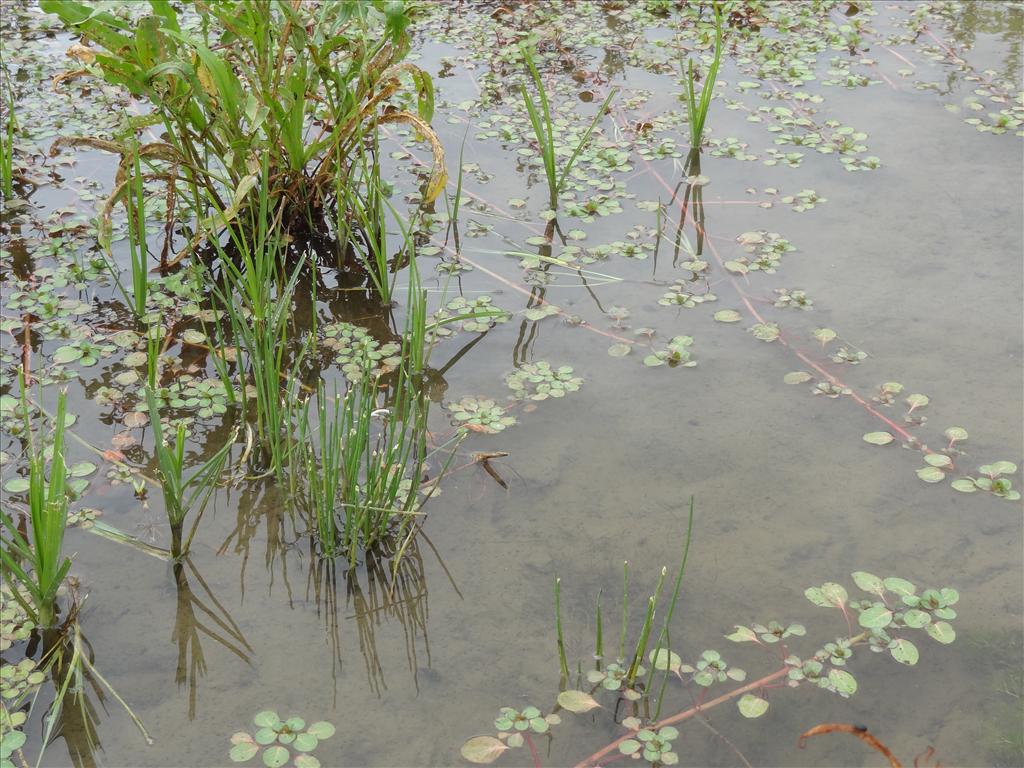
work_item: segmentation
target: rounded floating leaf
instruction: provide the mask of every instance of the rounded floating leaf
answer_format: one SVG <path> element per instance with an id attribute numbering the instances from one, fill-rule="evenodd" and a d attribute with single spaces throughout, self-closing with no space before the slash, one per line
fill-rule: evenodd
<path id="1" fill-rule="evenodd" d="M 905 401 L 913 409 L 927 406 L 931 400 L 926 395 L 920 394 L 910 394 Z"/>
<path id="2" fill-rule="evenodd" d="M 631 345 L 624 343 L 618 343 L 608 347 L 608 354 L 613 357 L 622 357 L 628 355 L 631 350 Z"/>
<path id="3" fill-rule="evenodd" d="M 783 378 L 784 383 L 791 385 L 794 385 L 806 382 L 812 379 L 812 375 L 805 371 L 794 371 L 786 374 Z"/>
<path id="4" fill-rule="evenodd" d="M 932 638 L 941 643 L 946 644 L 952 643 L 955 639 L 956 635 L 954 630 L 948 622 L 940 621 L 929 625 L 925 630 Z"/>
<path id="5" fill-rule="evenodd" d="M 619 752 L 625 755 L 631 755 L 635 753 L 640 749 L 642 745 L 639 741 L 632 739 L 627 739 L 619 744 Z"/>
<path id="6" fill-rule="evenodd" d="M 317 758 L 309 754 L 301 754 L 296 756 L 294 763 L 294 768 L 320 768 L 321 764 Z"/>
<path id="7" fill-rule="evenodd" d="M 939 468 L 932 466 L 928 466 L 916 470 L 916 473 L 919 478 L 925 482 L 930 483 L 935 483 L 942 482 L 945 478 L 945 473 Z"/>
<path id="8" fill-rule="evenodd" d="M 62 346 L 56 350 L 52 358 L 54 363 L 65 364 L 79 359 L 83 356 L 83 352 L 79 348 L 72 346 Z"/>
<path id="9" fill-rule="evenodd" d="M 248 732 L 237 732 L 232 735 L 230 740 L 233 745 L 244 743 L 254 743 L 253 738 Z"/>
<path id="10" fill-rule="evenodd" d="M 924 461 L 931 466 L 940 468 L 945 467 L 951 467 L 953 463 L 949 456 L 939 453 L 925 454 Z"/>
<path id="11" fill-rule="evenodd" d="M 968 478 L 959 478 L 951 483 L 952 488 L 958 491 L 966 493 L 972 493 L 977 491 L 977 487 L 972 479 Z"/>
<path id="12" fill-rule="evenodd" d="M 299 717 L 291 717 L 286 720 L 285 724 L 290 731 L 297 732 L 303 730 L 305 727 L 305 721 Z"/>
<path id="13" fill-rule="evenodd" d="M 681 663 L 681 659 L 679 655 L 667 649 L 656 649 L 649 652 L 649 660 L 656 670 L 677 670 Z"/>
<path id="14" fill-rule="evenodd" d="M 274 743 L 277 739 L 278 733 L 275 729 L 268 727 L 258 729 L 255 735 L 255 742 L 261 745 L 268 745 Z"/>
<path id="15" fill-rule="evenodd" d="M 886 577 L 883 582 L 885 589 L 896 594 L 901 596 L 906 595 L 913 595 L 917 588 L 910 582 L 904 579 L 897 577 Z"/>
<path id="16" fill-rule="evenodd" d="M 309 752 L 314 750 L 320 741 L 315 736 L 307 732 L 297 734 L 295 737 L 293 747 L 300 752 Z"/>
<path id="17" fill-rule="evenodd" d="M 917 629 L 924 627 L 930 623 L 931 619 L 930 615 L 926 612 L 919 609 L 910 609 L 905 612 L 903 616 L 904 623 L 909 627 Z"/>
<path id="18" fill-rule="evenodd" d="M 880 594 L 884 589 L 882 579 L 869 572 L 858 571 L 851 574 L 856 585 L 861 589 L 867 592 Z"/>
<path id="19" fill-rule="evenodd" d="M 859 616 L 859 623 L 862 627 L 869 628 L 883 628 L 891 624 L 893 613 L 883 605 L 876 605 L 861 612 Z"/>
<path id="20" fill-rule="evenodd" d="M 749 271 L 747 265 L 742 262 L 734 260 L 731 260 L 724 262 L 723 267 L 728 271 L 735 274 L 746 275 Z"/>
<path id="21" fill-rule="evenodd" d="M 968 433 L 963 427 L 948 427 L 944 433 L 946 438 L 952 442 L 967 440 L 968 438 Z"/>
<path id="22" fill-rule="evenodd" d="M 238 743 L 233 746 L 229 752 L 230 759 L 235 762 L 244 762 L 249 760 L 256 755 L 259 750 L 259 746 L 254 743 Z"/>
<path id="23" fill-rule="evenodd" d="M 823 345 L 837 338 L 837 334 L 834 330 L 827 328 L 821 328 L 814 330 L 813 337 L 823 344 Z"/>
<path id="24" fill-rule="evenodd" d="M 863 435 L 863 440 L 868 443 L 881 446 L 893 442 L 894 438 L 891 433 L 884 431 L 877 432 L 870 432 Z"/>
<path id="25" fill-rule="evenodd" d="M 738 709 L 743 716 L 749 718 L 757 718 L 764 714 L 769 708 L 769 702 L 766 700 L 748 693 L 743 695 L 738 702 Z"/>
<path id="26" fill-rule="evenodd" d="M 1013 462 L 1007 461 L 997 461 L 992 466 L 993 474 L 999 475 L 1000 474 L 1015 474 L 1017 471 L 1017 466 Z"/>
<path id="27" fill-rule="evenodd" d="M 523 746 L 525 740 L 522 733 L 510 733 L 505 741 L 509 748 L 517 748 Z"/>
<path id="28" fill-rule="evenodd" d="M 286 764 L 290 757 L 290 753 L 285 747 L 278 745 L 268 747 L 263 753 L 262 758 L 267 768 L 280 768 Z"/>
<path id="29" fill-rule="evenodd" d="M 724 309 L 715 312 L 713 316 L 714 320 L 724 323 L 732 323 L 741 321 L 742 317 L 741 313 L 732 309 Z"/>
<path id="30" fill-rule="evenodd" d="M 585 692 L 576 690 L 562 691 L 557 698 L 558 704 L 567 710 L 576 713 L 582 713 L 601 706 L 596 700 Z"/>
<path id="31" fill-rule="evenodd" d="M 468 761 L 479 764 L 487 764 L 492 762 L 505 751 L 510 748 L 494 736 L 477 736 L 469 739 L 462 746 L 460 751 L 462 756 Z"/>
<path id="32" fill-rule="evenodd" d="M 757 634 L 745 626 L 735 625 L 735 631 L 729 635 L 725 635 L 725 638 L 735 642 L 744 642 L 757 641 Z"/>
<path id="33" fill-rule="evenodd" d="M 281 728 L 281 718 L 279 718 L 277 713 L 272 710 L 265 710 L 257 714 L 253 719 L 254 723 L 262 728 Z"/>
<path id="34" fill-rule="evenodd" d="M 79 477 L 84 477 L 96 471 L 97 467 L 95 464 L 87 461 L 82 461 L 71 466 L 68 470 L 69 476 L 78 478 Z"/>
<path id="35" fill-rule="evenodd" d="M 847 671 L 834 668 L 829 671 L 829 680 L 832 684 L 837 692 L 846 695 L 851 695 L 857 691 L 857 683 L 855 678 Z"/>
<path id="36" fill-rule="evenodd" d="M 918 648 L 910 641 L 902 638 L 894 640 L 890 645 L 889 649 L 892 656 L 898 662 L 909 665 L 914 665 L 918 662 L 919 655 Z"/>
<path id="37" fill-rule="evenodd" d="M 28 478 L 11 478 L 3 486 L 4 490 L 10 493 L 21 493 L 30 489 L 30 482 Z"/>
<path id="38" fill-rule="evenodd" d="M 320 740 L 326 739 L 334 735 L 336 731 L 335 726 L 328 722 L 324 721 L 313 722 L 306 731 Z"/>

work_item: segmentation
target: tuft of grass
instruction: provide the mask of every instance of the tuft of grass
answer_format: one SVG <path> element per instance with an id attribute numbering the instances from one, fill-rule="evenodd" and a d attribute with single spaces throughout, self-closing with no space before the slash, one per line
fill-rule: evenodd
<path id="1" fill-rule="evenodd" d="M 160 336 L 151 329 L 148 335 L 148 377 L 145 393 L 154 439 L 154 450 L 157 460 L 166 513 L 171 533 L 172 541 L 170 550 L 172 559 L 176 561 L 186 556 L 202 515 L 215 487 L 232 445 L 231 439 L 227 442 L 186 479 L 185 474 L 185 456 L 186 428 L 180 423 L 176 426 L 173 444 L 165 438 L 156 392 L 157 368 L 159 354 Z M 187 538 L 182 541 L 185 518 L 194 510 L 196 516 Z"/>
<path id="2" fill-rule="evenodd" d="M 66 410 L 66 393 L 62 391 L 58 396 L 49 473 L 47 478 L 45 450 L 32 433 L 27 400 L 24 372 L 19 375 L 21 390 L 21 404 L 24 415 L 24 433 L 28 441 L 29 469 L 28 505 L 31 530 L 26 535 L 5 511 L 0 511 L 0 522 L 8 537 L 0 551 L 0 558 L 6 571 L 24 590 L 27 600 L 16 587 L 10 591 L 35 624 L 43 628 L 53 628 L 57 618 L 56 595 L 71 565 L 71 559 L 63 555 L 63 542 L 67 519 L 68 500 L 66 494 L 67 469 L 65 459 L 64 434 Z"/>
<path id="3" fill-rule="evenodd" d="M 410 17 L 403 2 L 313 3 L 242 0 L 204 4 L 204 21 L 197 30 L 184 23 L 183 12 L 165 0 L 148 0 L 152 12 L 132 22 L 109 12 L 104 1 L 41 0 L 39 8 L 58 17 L 69 30 L 86 37 L 97 50 L 96 70 L 105 80 L 152 104 L 151 113 L 130 119 L 130 134 L 117 143 L 76 136 L 57 141 L 72 144 L 85 142 L 94 148 L 121 154 L 120 178 L 131 163 L 122 146 L 138 130 L 159 124 L 164 140 L 139 147 L 156 174 L 175 189 L 180 181 L 198 222 L 184 254 L 206 240 L 215 241 L 225 222 L 211 211 L 243 214 L 260 206 L 246 197 L 254 167 L 264 160 L 263 180 L 270 180 L 269 199 L 284 208 L 283 225 L 292 231 L 315 227 L 335 207 L 341 220 L 350 198 L 335 193 L 353 189 L 351 174 L 365 138 L 387 123 L 407 124 L 430 141 L 435 161 L 424 198 L 429 203 L 442 192 L 447 177 L 442 146 L 429 125 L 434 105 L 432 80 L 427 73 L 408 62 Z M 415 110 L 387 109 L 389 99 L 402 92 L 414 96 Z M 126 192 L 120 183 L 105 207 L 107 212 Z"/>
<path id="4" fill-rule="evenodd" d="M 686 102 L 690 133 L 691 148 L 696 149 L 700 147 L 702 140 L 707 116 L 712 98 L 720 63 L 722 48 L 722 21 L 721 10 L 717 2 L 712 2 L 715 19 L 715 50 L 712 64 L 704 79 L 704 83 L 698 100 L 696 95 L 694 69 L 692 60 L 688 60 L 686 73 L 687 97 Z"/>
<path id="5" fill-rule="evenodd" d="M 556 137 L 547 93 L 535 62 L 534 50 L 528 45 L 521 42 L 520 50 L 536 90 L 540 105 L 539 111 L 536 103 L 525 86 L 521 85 L 521 92 L 539 148 L 545 171 L 549 192 L 549 202 L 552 210 L 558 210 L 558 197 L 577 158 L 587 144 L 596 126 L 603 117 L 608 106 L 617 93 L 618 88 L 613 88 L 598 109 L 592 121 L 571 152 L 568 159 L 559 171 L 556 158 Z"/>
<path id="6" fill-rule="evenodd" d="M 17 129 L 14 107 L 14 95 L 9 83 L 8 75 L 5 68 L 0 74 L 0 86 L 6 86 L 7 94 L 0 93 L 0 98 L 5 108 L 3 116 L 3 124 L 0 128 L 0 195 L 5 200 L 13 199 L 13 150 L 15 133 Z"/>

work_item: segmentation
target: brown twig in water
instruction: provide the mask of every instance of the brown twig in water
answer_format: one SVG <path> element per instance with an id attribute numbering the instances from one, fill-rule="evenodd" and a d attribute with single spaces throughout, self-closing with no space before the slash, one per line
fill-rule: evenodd
<path id="1" fill-rule="evenodd" d="M 891 768 L 902 768 L 902 765 L 889 749 L 868 731 L 866 726 L 841 723 L 825 723 L 814 727 L 803 733 L 798 740 L 798 747 L 804 750 L 808 737 L 834 732 L 847 733 L 855 736 L 882 754 L 888 759 Z"/>
<path id="2" fill-rule="evenodd" d="M 483 468 L 503 489 L 508 490 L 508 485 L 492 466 L 489 462 L 489 459 L 505 457 L 509 455 L 507 452 L 477 452 L 473 454 L 473 461 L 480 464 Z"/>

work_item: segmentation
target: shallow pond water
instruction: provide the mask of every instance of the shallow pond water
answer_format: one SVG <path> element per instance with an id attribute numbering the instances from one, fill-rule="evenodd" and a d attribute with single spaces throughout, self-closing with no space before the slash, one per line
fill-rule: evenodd
<path id="1" fill-rule="evenodd" d="M 433 8 L 416 33 L 417 64 L 435 76 L 439 105 L 433 122 L 447 149 L 452 193 L 464 136 L 460 259 L 442 227 L 419 260 L 433 304 L 485 295 L 512 316 L 481 334 L 464 330 L 434 347 L 433 429 L 451 435 L 448 405 L 468 396 L 507 401 L 506 375 L 527 362 L 571 366 L 584 383 L 563 398 L 514 405 L 515 423 L 497 434 L 469 434 L 395 581 L 388 560 L 363 562 L 350 574 L 321 562 L 273 481 L 240 479 L 215 495 L 183 570 L 78 528 L 66 536 L 85 601 L 79 620 L 97 667 L 144 723 L 155 741 L 149 747 L 111 696 L 90 698 L 97 739 L 90 745 L 80 712 L 67 708 L 43 764 L 170 766 L 228 764 L 229 738 L 265 709 L 333 723 L 338 732 L 315 750 L 323 765 L 458 765 L 464 740 L 490 733 L 501 706 L 551 708 L 559 691 L 552 583 L 559 576 L 569 665 L 592 665 L 594 604 L 603 590 L 607 637 L 616 634 L 624 559 L 631 563 L 631 635 L 663 564 L 673 574 L 685 540 L 689 498 L 696 497 L 692 545 L 670 640 L 685 661 L 713 648 L 756 678 L 778 668 L 778 654 L 723 639 L 736 626 L 775 619 L 807 626 L 791 651 L 809 653 L 847 629 L 841 615 L 811 605 L 803 590 L 865 571 L 959 591 L 954 645 L 922 638 L 916 667 L 861 650 L 852 664 L 859 690 L 849 699 L 824 690 L 771 690 L 767 714 L 749 721 L 730 703 L 683 727 L 674 747 L 684 765 L 860 765 L 879 760 L 864 744 L 837 734 L 796 746 L 800 733 L 822 722 L 862 723 L 907 764 L 928 748 L 945 765 L 1022 765 L 1022 527 L 1020 502 L 921 481 L 922 445 L 945 448 L 944 429 L 956 425 L 969 431 L 954 477 L 995 461 L 1021 462 L 1023 149 L 1016 129 L 987 133 L 965 120 L 1006 109 L 1019 119 L 1019 88 L 1022 9 L 1016 3 L 870 4 L 763 8 L 768 19 L 797 16 L 787 32 L 765 20 L 763 36 L 788 40 L 787 63 L 804 60 L 807 70 L 770 72 L 751 46 L 727 47 L 700 166 L 703 215 L 705 274 L 693 281 L 685 244 L 674 254 L 688 137 L 678 67 L 694 47 L 692 8 L 661 17 L 621 4 L 464 4 Z M 567 239 L 543 244 L 547 190 L 511 77 L 519 73 L 513 42 L 524 28 L 541 34 L 545 77 L 556 113 L 584 128 L 612 84 L 621 89 L 583 158 L 578 203 L 596 199 L 585 178 L 621 183 L 591 222 L 567 204 L 557 220 Z M 4 297 L 57 261 L 46 242 L 89 251 L 92 236 L 67 224 L 90 216 L 113 179 L 114 163 L 101 153 L 83 150 L 62 166 L 32 158 L 31 174 L 60 176 L 20 188 L 29 208 L 9 207 L 2 222 Z M 155 473 L 149 430 L 126 428 L 121 407 L 96 397 L 124 371 L 120 349 L 93 366 L 69 365 L 79 375 L 67 384 L 76 435 L 101 450 L 122 444 L 130 465 Z M 73 114 L 78 85 L 37 99 L 73 39 L 63 34 L 28 36 L 12 65 L 24 115 L 68 115 L 58 133 L 96 131 L 92 116 Z M 543 765 L 572 765 L 621 735 L 612 697 L 535 739 Z M 127 484 L 111 485 L 103 464 L 76 505 L 102 511 L 102 521 L 166 547 L 159 494 L 142 504 Z M 315 307 L 322 321 L 364 324 L 384 342 L 388 320 L 328 269 Z M 101 336 L 124 326 L 127 315 L 104 274 L 95 274 L 81 292 L 59 285 L 56 292 L 92 303 L 74 321 Z M 404 151 L 424 156 L 410 135 L 395 131 L 386 139 L 399 201 L 417 185 Z M 230 435 L 230 415 L 195 419 L 195 456 L 210 452 Z M 771 235 L 793 244 L 770 274 L 737 263 Z M 16 310 L 4 307 L 4 394 L 22 354 Z M 643 364 L 679 334 L 691 336 L 694 367 Z M 823 143 L 857 133 L 865 149 L 826 153 L 774 139 L 813 134 Z M 48 682 L 26 728 L 30 760 L 40 749 Z M 47 371 L 61 340 L 36 339 L 32 369 Z M 18 472 L 19 441 L 4 430 L 5 480 Z M 927 394 L 923 424 L 906 422 L 905 396 Z M 690 693 L 675 683 L 663 715 L 691 707 Z M 835 44 L 855 20 L 864 22 L 853 54 Z M 41 119 L 24 141 L 46 149 L 52 122 Z M 780 291 L 806 291 L 810 310 L 780 305 Z M 891 406 L 873 401 L 884 381 L 905 385 Z M 775 322 L 782 336 L 766 343 L 747 330 Z M 508 454 L 489 461 L 505 488 L 473 458 L 476 451 Z M 309 327 L 309 286 L 295 311 L 295 325 Z M 498 765 L 530 765 L 526 748 L 500 756 Z M 861 436 L 882 430 L 897 435 L 888 446 L 869 445 Z M 317 373 L 334 382 L 341 374 L 326 352 Z M 801 189 L 826 199 L 797 212 Z M 659 305 L 682 290 L 704 301 Z M 692 202 L 683 231 L 697 249 Z M 841 395 L 813 393 L 827 375 Z M 25 643 L 4 651 L 4 663 L 17 663 Z M 738 311 L 739 322 L 716 322 L 720 310 Z M 812 334 L 823 327 L 839 337 L 821 344 Z M 797 370 L 814 375 L 795 385 L 783 380 Z M 544 301 L 559 311 L 532 320 Z M 769 165 L 773 151 L 798 157 Z M 127 431 L 141 446 L 116 442 Z M 437 266 L 461 262 L 454 276 Z"/>

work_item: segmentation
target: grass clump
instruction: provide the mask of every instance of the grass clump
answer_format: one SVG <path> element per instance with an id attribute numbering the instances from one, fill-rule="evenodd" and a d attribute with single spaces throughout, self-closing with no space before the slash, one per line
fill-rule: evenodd
<path id="1" fill-rule="evenodd" d="M 7 536 L 0 550 L 0 559 L 8 576 L 13 577 L 18 586 L 10 592 L 36 626 L 52 628 L 57 620 L 56 596 L 71 565 L 71 559 L 63 555 L 63 542 L 67 519 L 68 499 L 66 493 L 67 469 L 65 459 L 64 434 L 66 413 L 64 392 L 59 393 L 52 443 L 49 473 L 47 478 L 45 450 L 32 435 L 23 373 L 20 378 L 21 386 L 21 404 L 24 415 L 24 434 L 28 442 L 29 475 L 28 506 L 31 529 L 26 535 L 5 511 L 0 511 L 0 521 Z"/>
<path id="2" fill-rule="evenodd" d="M 102 4 L 70 0 L 41 0 L 41 9 L 54 14 L 93 46 L 90 70 L 153 105 L 153 112 L 130 119 L 126 142 L 67 137 L 57 143 L 81 143 L 123 155 L 117 184 L 101 218 L 109 245 L 109 220 L 113 204 L 126 195 L 134 153 L 143 160 L 147 178 L 158 179 L 183 192 L 195 218 L 188 250 L 216 235 L 229 217 L 260 206 L 247 197 L 261 179 L 267 183 L 271 214 L 283 209 L 282 222 L 289 231 L 314 230 L 332 208 L 347 204 L 337 191 L 350 190 L 354 161 L 364 142 L 384 123 L 404 123 L 429 140 L 434 154 L 433 172 L 424 194 L 426 203 L 438 197 L 446 181 L 443 149 L 429 125 L 434 108 L 431 76 L 408 62 L 410 16 L 401 1 L 303 3 L 298 0 L 239 0 L 195 3 L 200 18 L 164 0 L 149 0 L 148 13 L 131 19 L 113 13 Z M 136 130 L 159 125 L 163 139 L 132 148 Z M 416 112 L 385 107 L 386 101 L 400 92 L 412 94 Z"/>

